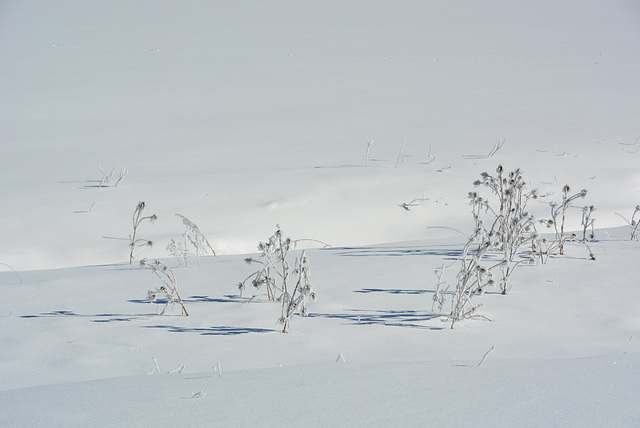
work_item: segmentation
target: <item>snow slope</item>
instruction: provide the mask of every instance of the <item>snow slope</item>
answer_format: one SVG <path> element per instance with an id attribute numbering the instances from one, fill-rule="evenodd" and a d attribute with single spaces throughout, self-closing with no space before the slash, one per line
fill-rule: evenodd
<path id="1" fill-rule="evenodd" d="M 166 425 L 207 426 L 387 426 L 391 425 L 510 426 L 639 426 L 640 293 L 637 286 L 639 248 L 618 213 L 629 219 L 640 198 L 640 80 L 640 8 L 635 1 L 376 1 L 115 1 L 30 0 L 0 3 L 0 221 L 0 341 L 0 426 L 162 426 Z M 565 184 L 590 190 L 584 203 L 596 206 L 596 261 L 587 260 L 582 246 L 570 244 L 567 256 L 515 272 L 510 295 L 486 294 L 484 314 L 493 321 L 462 322 L 453 331 L 431 307 L 436 267 L 455 261 L 462 247 L 472 224 L 466 197 L 482 171 L 493 172 L 498 164 L 523 169 L 525 178 L 545 196 L 530 209 L 543 218 Z M 289 237 L 322 240 L 333 247 L 310 249 L 311 277 L 319 298 L 307 318 L 294 317 L 290 335 L 277 332 L 278 305 L 239 295 L 235 285 L 255 270 L 242 260 L 273 233 L 278 223 Z M 137 249 L 135 257 L 161 258 L 173 267 L 191 316 L 161 315 L 145 295 L 159 284 L 150 272 L 128 263 L 131 215 L 140 200 L 159 221 L 141 226 L 140 236 L 155 242 L 152 249 Z M 181 268 L 164 247 L 184 231 L 176 212 L 194 220 L 219 254 Z M 129 171 L 120 183 L 102 182 L 103 171 Z M 581 227 L 578 209 L 568 218 L 571 230 Z M 454 265 L 447 270 L 448 282 L 456 281 Z M 488 157 L 495 144 L 506 139 L 503 147 Z M 182 373 L 165 374 L 184 365 Z"/>

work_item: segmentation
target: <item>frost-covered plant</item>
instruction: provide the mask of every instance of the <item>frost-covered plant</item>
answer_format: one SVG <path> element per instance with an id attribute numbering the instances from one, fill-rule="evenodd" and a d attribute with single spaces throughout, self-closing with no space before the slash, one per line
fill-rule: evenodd
<path id="1" fill-rule="evenodd" d="M 254 288 L 259 289 L 264 285 L 266 289 L 266 294 L 269 301 L 274 301 L 284 292 L 284 286 L 289 279 L 290 267 L 288 255 L 293 245 L 292 239 L 284 236 L 278 225 L 276 225 L 277 229 L 275 233 L 269 238 L 267 242 L 260 242 L 257 248 L 261 251 L 259 260 L 252 258 L 245 258 L 247 264 L 257 263 L 263 265 L 262 269 L 250 275 L 243 281 L 238 284 L 238 287 L 241 292 L 246 289 L 246 284 L 250 281 Z"/>
<path id="2" fill-rule="evenodd" d="M 554 228 L 556 236 L 556 244 L 551 246 L 559 250 L 560 255 L 564 255 L 564 246 L 567 240 L 576 236 L 565 232 L 566 215 L 569 208 L 574 208 L 572 202 L 579 198 L 584 198 L 587 194 L 587 190 L 584 189 L 572 195 L 569 194 L 571 190 L 569 185 L 565 185 L 562 189 L 562 200 L 560 203 L 554 202 L 550 202 L 551 212 L 551 219 L 546 222 L 547 225 L 552 225 Z"/>
<path id="3" fill-rule="evenodd" d="M 305 251 L 295 260 L 293 270 L 290 265 L 289 255 L 294 243 L 289 237 L 285 237 L 277 225 L 277 229 L 267 242 L 260 242 L 257 248 L 261 251 L 260 259 L 248 258 L 244 260 L 249 264 L 256 263 L 262 265 L 262 269 L 250 275 L 237 285 L 241 292 L 246 289 L 246 285 L 250 282 L 253 287 L 257 289 L 265 286 L 267 298 L 270 301 L 280 301 L 282 306 L 281 316 L 278 321 L 283 325 L 283 332 L 288 332 L 291 316 L 298 310 L 303 317 L 308 313 L 306 302 L 317 298 L 311 287 L 308 271 L 309 261 Z"/>
<path id="4" fill-rule="evenodd" d="M 471 237 L 465 246 L 460 260 L 461 266 L 456 278 L 456 285 L 451 296 L 451 310 L 448 316 L 444 321 L 450 322 L 450 326 L 453 330 L 455 323 L 466 319 L 479 318 L 489 320 L 477 312 L 483 307 L 482 303 L 475 304 L 472 300 L 474 296 L 484 294 L 485 288 L 494 286 L 495 282 L 491 269 L 485 266 L 483 258 L 489 248 L 489 243 L 478 237 Z M 437 302 L 440 311 L 445 301 L 446 289 L 441 291 L 441 280 L 442 270 L 436 270 L 436 274 L 440 276 L 434 297 L 434 307 Z"/>
<path id="5" fill-rule="evenodd" d="M 633 213 L 630 221 L 620 214 L 616 213 L 619 216 L 625 220 L 630 227 L 631 231 L 630 240 L 638 240 L 637 232 L 640 225 L 640 205 L 636 205 L 635 210 Z"/>
<path id="6" fill-rule="evenodd" d="M 505 175 L 502 165 L 497 168 L 495 177 L 485 172 L 481 175 L 482 179 L 474 182 L 475 187 L 483 186 L 489 188 L 498 201 L 492 201 L 479 195 L 477 192 L 470 192 L 469 197 L 475 224 L 475 230 L 472 240 L 478 241 L 480 247 L 497 254 L 501 259 L 499 266 L 501 272 L 500 285 L 501 294 L 506 294 L 510 287 L 509 280 L 516 267 L 524 262 L 534 262 L 539 255 L 540 239 L 535 226 L 535 218 L 527 210 L 528 201 L 538 199 L 538 193 L 536 189 L 526 190 L 526 184 L 522 177 L 522 171 L 517 169 Z"/>
<path id="7" fill-rule="evenodd" d="M 460 260 L 460 268 L 456 277 L 456 284 L 451 294 L 451 311 L 445 321 L 451 322 L 451 329 L 458 322 L 465 319 L 476 318 L 489 319 L 478 312 L 483 306 L 472 301 L 473 296 L 484 294 L 487 288 L 498 286 L 501 293 L 506 294 L 510 288 L 510 279 L 516 268 L 523 263 L 534 263 L 539 256 L 540 248 L 539 237 L 535 227 L 535 217 L 527 212 L 527 203 L 538 198 L 537 190 L 527 190 L 520 168 L 506 174 L 500 164 L 494 177 L 487 172 L 481 173 L 481 179 L 474 182 L 475 187 L 486 187 L 491 191 L 492 197 L 486 197 L 475 191 L 468 194 L 475 224 L 473 233 L 464 246 Z M 433 301 L 441 310 L 444 303 L 447 289 L 442 290 L 444 266 L 436 271 L 438 281 Z"/>
<path id="8" fill-rule="evenodd" d="M 446 284 L 443 280 L 443 276 L 446 268 L 444 262 L 441 267 L 436 269 L 434 272 L 437 276 L 438 280 L 436 284 L 436 288 L 433 296 L 432 311 L 434 311 L 437 305 L 439 311 L 441 311 L 444 304 L 446 300 L 446 295 L 449 287 L 444 288 L 442 287 Z"/>
<path id="9" fill-rule="evenodd" d="M 134 250 L 137 246 L 143 246 L 152 247 L 154 243 L 150 240 L 143 239 L 138 237 L 138 229 L 140 225 L 143 221 L 147 220 L 151 223 L 153 223 L 157 220 L 157 216 L 154 214 L 150 216 L 143 216 L 143 212 L 146 207 L 146 203 L 141 201 L 137 205 L 132 218 L 133 228 L 132 234 L 129 235 L 130 257 L 130 263 L 131 265 L 134 258 L 133 254 Z"/>
<path id="10" fill-rule="evenodd" d="M 210 253 L 214 256 L 216 255 L 215 251 L 200 230 L 197 225 L 181 214 L 175 214 L 180 217 L 185 227 L 185 230 L 182 235 L 182 239 L 179 243 L 172 239 L 166 248 L 178 261 L 181 266 L 187 266 L 189 257 L 195 256 L 199 267 L 199 260 L 201 255 L 205 255 Z"/>
<path id="11" fill-rule="evenodd" d="M 477 312 L 482 306 L 471 301 L 474 296 L 483 294 L 487 287 L 498 286 L 501 294 L 505 294 L 511 289 L 510 280 L 516 268 L 523 263 L 535 263 L 539 260 L 544 262 L 551 252 L 559 249 L 563 255 L 563 246 L 568 236 L 564 231 L 567 209 L 573 207 L 572 201 L 587 194 L 585 189 L 574 195 L 569 195 L 569 186 L 563 187 L 563 198 L 560 204 L 552 203 L 552 219 L 540 221 L 549 227 L 554 227 L 556 231 L 556 241 L 550 244 L 537 233 L 535 217 L 527 211 L 527 206 L 530 201 L 538 199 L 538 190 L 528 190 L 519 168 L 505 175 L 503 167 L 499 165 L 495 177 L 485 172 L 481 174 L 481 179 L 474 182 L 475 187 L 483 186 L 491 190 L 492 197 L 485 197 L 476 192 L 469 192 L 469 198 L 475 225 L 474 232 L 464 247 L 460 261 L 460 269 L 456 278 L 456 286 L 452 293 L 452 309 L 445 321 L 451 322 L 451 328 L 459 321 L 470 318 L 487 318 Z M 441 310 L 445 300 L 446 290 L 442 290 L 444 267 L 436 270 L 438 278 L 433 301 Z M 586 230 L 594 225 L 593 206 L 588 206 L 583 209 L 583 234 L 585 238 L 582 243 L 589 248 L 591 259 L 596 260 L 586 242 Z"/>
<path id="12" fill-rule="evenodd" d="M 282 326 L 282 332 L 285 333 L 289 330 L 290 319 L 297 310 L 303 316 L 308 316 L 308 309 L 306 305 L 308 300 L 314 301 L 318 298 L 312 288 L 309 277 L 309 261 L 305 251 L 303 250 L 301 256 L 296 259 L 293 273 L 297 278 L 295 285 L 291 291 L 287 283 L 283 283 L 283 292 L 280 298 L 281 302 L 281 316 L 278 321 Z"/>
<path id="13" fill-rule="evenodd" d="M 139 266 L 143 267 L 150 268 L 157 277 L 161 280 L 163 284 L 154 290 L 149 290 L 147 294 L 148 299 L 154 302 L 159 301 L 164 301 L 166 302 L 165 306 L 161 312 L 163 316 L 169 304 L 174 304 L 177 302 L 181 307 L 183 316 L 189 316 L 178 291 L 176 278 L 174 272 L 166 265 L 157 260 L 151 262 L 146 259 L 142 259 Z"/>
<path id="14" fill-rule="evenodd" d="M 583 227 L 583 234 L 582 241 L 584 242 L 595 239 L 595 228 L 594 230 L 595 219 L 593 216 L 593 212 L 595 211 L 595 207 L 592 205 L 582 207 L 582 217 L 581 224 Z M 587 237 L 587 231 L 590 227 L 591 232 Z"/>

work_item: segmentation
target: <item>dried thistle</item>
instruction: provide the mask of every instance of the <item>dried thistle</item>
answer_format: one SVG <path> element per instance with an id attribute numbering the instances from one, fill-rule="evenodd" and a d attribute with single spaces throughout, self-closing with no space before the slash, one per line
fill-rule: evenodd
<path id="1" fill-rule="evenodd" d="M 137 206 L 132 217 L 133 233 L 129 236 L 130 256 L 130 263 L 131 265 L 134 258 L 133 253 L 135 248 L 140 245 L 152 248 L 153 244 L 151 240 L 142 239 L 137 236 L 138 228 L 143 221 L 148 220 L 152 224 L 157 220 L 157 216 L 154 214 L 150 216 L 142 216 L 143 212 L 146 207 L 146 203 L 142 201 L 137 204 Z"/>
<path id="2" fill-rule="evenodd" d="M 182 315 L 189 316 L 178 291 L 176 278 L 174 272 L 166 265 L 157 260 L 150 262 L 146 259 L 143 259 L 139 262 L 141 267 L 149 268 L 159 277 L 163 284 L 155 290 L 151 290 L 147 292 L 148 299 L 152 301 L 162 300 L 166 300 L 166 304 L 161 313 L 162 316 L 165 313 L 166 309 L 170 303 L 179 303 L 182 309 Z"/>

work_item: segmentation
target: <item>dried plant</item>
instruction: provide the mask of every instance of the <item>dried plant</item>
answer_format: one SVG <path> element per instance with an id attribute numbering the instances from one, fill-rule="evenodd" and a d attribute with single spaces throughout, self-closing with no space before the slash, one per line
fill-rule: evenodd
<path id="1" fill-rule="evenodd" d="M 411 201 L 407 203 L 404 203 L 398 205 L 407 211 L 410 211 L 412 207 L 422 206 L 423 202 L 429 200 L 429 198 L 425 198 L 424 194 L 422 198 L 415 198 Z"/>
<path id="2" fill-rule="evenodd" d="M 367 142 L 367 147 L 365 157 L 365 164 L 364 162 L 365 169 L 368 165 L 369 157 L 370 150 L 373 144 L 373 140 L 369 140 L 371 141 Z"/>
<path id="3" fill-rule="evenodd" d="M 249 264 L 257 263 L 262 265 L 262 269 L 250 275 L 237 285 L 241 292 L 246 289 L 246 285 L 250 282 L 255 289 L 265 287 L 268 301 L 281 301 L 281 316 L 278 321 L 283 327 L 282 333 L 288 332 L 291 317 L 298 310 L 302 316 L 307 315 L 308 311 L 306 304 L 308 300 L 314 301 L 317 297 L 311 286 L 309 279 L 309 260 L 304 250 L 299 258 L 295 260 L 292 270 L 289 261 L 289 253 L 296 244 L 289 237 L 285 237 L 277 225 L 277 229 L 267 242 L 260 242 L 257 248 L 261 251 L 260 259 L 246 258 L 245 262 Z"/>
<path id="4" fill-rule="evenodd" d="M 505 294 L 511 289 L 511 278 L 516 268 L 523 264 L 534 264 L 539 261 L 544 263 L 552 251 L 559 250 L 563 255 L 563 246 L 568 237 L 565 228 L 567 210 L 573 207 L 572 202 L 586 195 L 586 189 L 570 196 L 570 187 L 564 185 L 562 203 L 551 203 L 552 219 L 540 221 L 547 226 L 556 228 L 556 241 L 550 243 L 539 236 L 536 227 L 537 222 L 534 216 L 527 211 L 528 202 L 539 198 L 537 190 L 528 190 L 520 168 L 506 174 L 501 164 L 496 170 L 495 177 L 485 172 L 481 174 L 481 179 L 474 182 L 474 186 L 489 188 L 492 196 L 486 197 L 475 191 L 468 194 L 475 224 L 474 232 L 465 245 L 459 260 L 460 268 L 456 277 L 456 285 L 452 293 L 452 306 L 451 311 L 445 321 L 451 322 L 451 329 L 458 322 L 465 319 L 476 318 L 489 319 L 477 312 L 483 306 L 472 301 L 474 296 L 483 294 L 487 288 L 497 286 L 501 294 Z M 436 271 L 438 279 L 433 300 L 433 308 L 437 307 L 441 310 L 445 300 L 447 289 L 442 290 L 444 266 Z M 593 226 L 595 219 L 591 216 L 596 209 L 592 206 L 583 207 L 583 243 L 589 250 L 591 259 L 596 260 L 586 243 L 587 229 Z"/>
<path id="5" fill-rule="evenodd" d="M 99 164 L 98 167 L 102 174 L 102 179 L 101 177 L 100 183 L 98 187 L 103 187 L 104 183 L 109 183 L 114 177 L 115 167 L 108 173 L 104 171 Z M 124 178 L 128 174 L 128 170 L 125 168 L 121 168 L 118 177 L 113 187 L 117 187 L 118 185 Z"/>
<path id="6" fill-rule="evenodd" d="M 143 239 L 138 237 L 138 229 L 140 225 L 143 221 L 147 220 L 151 223 L 153 223 L 157 220 L 157 216 L 154 214 L 150 216 L 143 216 L 143 212 L 146 207 L 145 202 L 140 201 L 137 206 L 132 217 L 133 230 L 132 233 L 129 237 L 130 243 L 129 242 L 130 250 L 130 263 L 131 265 L 134 258 L 133 254 L 134 250 L 137 246 L 143 246 L 152 247 L 154 243 L 150 240 Z"/>
<path id="7" fill-rule="evenodd" d="M 404 160 L 403 150 L 406 142 L 406 136 L 405 136 L 400 146 L 399 151 L 395 164 L 394 169 L 397 169 L 398 163 Z"/>
<path id="8" fill-rule="evenodd" d="M 595 222 L 595 218 L 593 216 L 593 212 L 595 211 L 595 207 L 592 205 L 582 207 L 582 217 L 581 224 L 583 227 L 583 234 L 582 241 L 585 242 L 588 240 L 595 240 L 595 230 L 594 226 Z M 590 227 L 591 232 L 587 237 L 587 231 Z"/>
<path id="9" fill-rule="evenodd" d="M 432 311 L 435 311 L 436 306 L 440 312 L 444 305 L 446 300 L 446 296 L 449 286 L 442 288 L 447 283 L 443 281 L 443 277 L 446 267 L 444 262 L 441 267 L 436 269 L 434 272 L 438 279 L 436 284 L 436 288 L 433 296 Z"/>
<path id="10" fill-rule="evenodd" d="M 555 230 L 557 244 L 556 244 L 551 247 L 557 247 L 559 251 L 560 255 L 564 255 L 564 246 L 567 240 L 576 236 L 565 232 L 566 217 L 567 211 L 571 208 L 575 208 L 572 204 L 577 198 L 584 198 L 587 194 L 587 190 L 584 189 L 572 195 L 569 194 L 571 190 L 569 185 L 565 185 L 562 189 L 562 200 L 560 203 L 554 202 L 550 202 L 551 212 L 551 219 L 546 222 L 547 225 L 552 225 Z"/>
<path id="11" fill-rule="evenodd" d="M 309 277 L 309 260 L 306 255 L 306 251 L 303 250 L 301 256 L 296 259 L 295 266 L 293 273 L 297 278 L 295 285 L 291 291 L 287 283 L 283 283 L 283 292 L 280 298 L 281 302 L 281 316 L 278 321 L 282 326 L 282 332 L 285 333 L 289 330 L 290 319 L 297 310 L 303 316 L 308 316 L 308 309 L 306 305 L 308 300 L 314 301 L 318 298 L 312 288 Z"/>
<path id="12" fill-rule="evenodd" d="M 181 214 L 175 214 L 180 217 L 185 227 L 185 230 L 182 235 L 182 239 L 179 243 L 172 239 L 166 248 L 178 261 L 181 266 L 187 266 L 189 257 L 196 256 L 198 267 L 201 254 L 202 256 L 210 253 L 214 256 L 216 255 L 215 251 L 197 225 Z"/>
<path id="13" fill-rule="evenodd" d="M 475 187 L 482 186 L 489 188 L 498 201 L 493 202 L 475 192 L 469 193 L 470 202 L 475 223 L 475 230 L 473 239 L 480 242 L 482 247 L 500 255 L 501 261 L 499 266 L 501 271 L 500 290 L 502 294 L 506 294 L 510 287 L 509 279 L 517 266 L 524 262 L 534 263 L 539 255 L 540 239 L 535 226 L 535 218 L 527 210 L 528 202 L 538 198 L 538 190 L 527 190 L 520 168 L 515 170 L 506 175 L 501 165 L 496 170 L 497 174 L 495 178 L 484 171 L 482 179 L 474 182 Z"/>
<path id="14" fill-rule="evenodd" d="M 148 291 L 147 296 L 152 302 L 161 301 L 165 301 L 165 306 L 160 314 L 163 316 L 169 304 L 175 304 L 176 302 L 181 305 L 182 315 L 189 316 L 178 291 L 176 278 L 174 272 L 166 265 L 157 260 L 150 262 L 146 259 L 142 259 L 139 266 L 149 268 L 154 272 L 162 282 L 164 284 L 152 291 Z"/>
<path id="15" fill-rule="evenodd" d="M 507 140 L 506 137 L 505 139 L 499 140 L 498 141 L 487 155 L 487 159 L 490 158 L 496 154 L 505 144 Z"/>
<path id="16" fill-rule="evenodd" d="M 616 213 L 620 217 L 625 220 L 630 227 L 631 231 L 630 240 L 638 240 L 637 232 L 640 225 L 640 205 L 636 205 L 635 210 L 633 213 L 630 221 L 620 214 Z"/>
<path id="17" fill-rule="evenodd" d="M 484 294 L 487 288 L 497 286 L 502 294 L 506 294 L 511 286 L 511 277 L 517 267 L 524 263 L 535 263 L 539 255 L 540 239 L 535 227 L 535 219 L 527 210 L 527 203 L 538 198 L 537 190 L 527 190 L 520 168 L 506 174 L 501 164 L 496 170 L 495 177 L 485 172 L 481 174 L 481 179 L 474 182 L 475 186 L 488 188 L 493 196 L 486 197 L 475 191 L 469 193 L 470 205 L 475 224 L 473 233 L 464 246 L 460 260 L 460 268 L 456 277 L 456 284 L 451 295 L 451 311 L 445 321 L 451 322 L 451 329 L 459 321 L 472 318 L 489 319 L 478 312 L 484 305 L 471 301 L 474 296 Z M 438 278 L 433 303 L 441 309 L 444 303 L 447 289 L 442 290 L 444 266 L 436 271 Z"/>

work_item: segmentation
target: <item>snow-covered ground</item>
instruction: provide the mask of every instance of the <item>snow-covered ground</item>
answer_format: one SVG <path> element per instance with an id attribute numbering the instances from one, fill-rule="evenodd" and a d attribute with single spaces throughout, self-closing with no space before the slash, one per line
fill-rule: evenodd
<path id="1" fill-rule="evenodd" d="M 28 1 L 3 2 L 0 6 L 0 221 L 0 426 L 272 426 L 435 426 L 639 426 L 640 418 L 640 290 L 637 286 L 640 246 L 618 213 L 629 219 L 640 200 L 640 6 L 634 1 L 318 1 Z M 514 274 L 512 293 L 481 296 L 487 321 L 464 321 L 451 330 L 431 304 L 436 281 L 434 269 L 459 257 L 465 238 L 474 227 L 466 197 L 482 171 L 493 172 L 498 164 L 523 169 L 526 181 L 546 196 L 529 207 L 541 218 L 549 215 L 549 202 L 560 198 L 563 184 L 590 191 L 582 203 L 596 206 L 596 241 L 590 244 L 597 261 L 588 260 L 582 246 L 571 242 L 566 255 L 539 266 L 523 266 Z M 310 317 L 293 317 L 289 334 L 278 333 L 279 305 L 240 296 L 236 285 L 256 269 L 242 261 L 273 233 L 277 223 L 288 236 L 326 241 L 330 249 L 308 240 L 312 284 L 320 299 L 310 304 Z M 135 257 L 160 258 L 174 269 L 190 317 L 180 316 L 177 308 L 162 317 L 145 293 L 160 284 L 150 271 L 128 263 L 132 215 L 139 201 L 146 201 L 145 213 L 159 216 L 155 224 L 143 223 L 138 233 L 156 245 L 136 250 Z M 219 254 L 181 268 L 165 247 L 185 230 L 177 212 L 195 222 Z M 571 210 L 568 222 L 571 229 L 580 228 L 580 210 Z M 448 283 L 455 283 L 455 264 L 445 272 Z M 496 143 L 507 140 L 493 156 L 488 156 Z M 101 169 L 115 177 L 104 183 Z M 115 187 L 120 171 L 128 172 Z"/>

